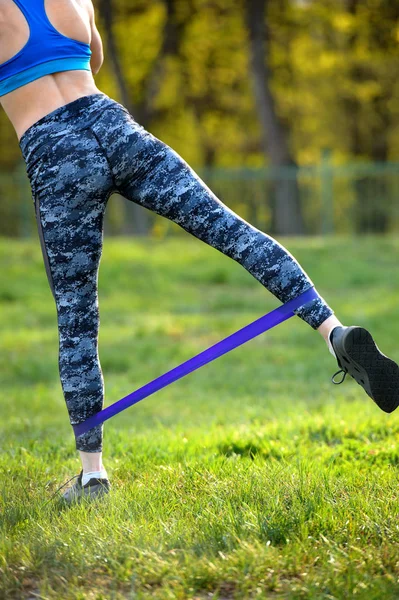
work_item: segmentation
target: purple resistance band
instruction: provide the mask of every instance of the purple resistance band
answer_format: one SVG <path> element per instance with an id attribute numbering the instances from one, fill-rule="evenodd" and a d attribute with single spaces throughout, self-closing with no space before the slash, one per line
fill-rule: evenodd
<path id="1" fill-rule="evenodd" d="M 299 296 L 260 318 L 183 363 L 157 378 L 110 406 L 97 413 L 83 422 L 74 426 L 74 432 L 78 436 L 101 424 L 122 411 L 199 368 L 276 326 L 295 315 L 294 311 L 311 301 L 319 297 L 313 286 Z"/>

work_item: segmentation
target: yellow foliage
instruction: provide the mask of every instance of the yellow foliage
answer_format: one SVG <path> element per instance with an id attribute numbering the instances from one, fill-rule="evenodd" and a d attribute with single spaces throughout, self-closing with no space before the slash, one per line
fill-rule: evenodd
<path id="1" fill-rule="evenodd" d="M 321 148 L 328 146 L 338 155 L 350 157 L 355 151 L 372 158 L 376 140 L 387 141 L 389 159 L 399 158 L 399 32 L 397 12 L 391 0 L 360 1 L 354 14 L 350 14 L 343 3 L 332 0 L 308 0 L 300 3 L 288 0 L 268 3 L 269 65 L 272 75 L 271 87 L 277 113 L 287 130 L 290 146 L 298 163 L 318 162 Z M 134 106 L 147 103 L 149 82 L 155 89 L 151 119 L 146 126 L 159 137 L 171 145 L 197 168 L 207 163 L 222 166 L 259 166 L 265 164 L 260 123 L 255 104 L 249 62 L 249 44 L 242 3 L 232 0 L 174 0 L 177 52 L 161 57 L 167 14 L 164 0 L 115 0 L 115 34 L 126 81 Z M 15 135 L 4 114 L 0 112 L 0 170 L 12 169 L 21 158 Z M 97 79 L 100 88 L 119 101 L 118 88 L 110 62 L 107 60 Z M 100 31 L 104 33 L 100 17 Z"/>

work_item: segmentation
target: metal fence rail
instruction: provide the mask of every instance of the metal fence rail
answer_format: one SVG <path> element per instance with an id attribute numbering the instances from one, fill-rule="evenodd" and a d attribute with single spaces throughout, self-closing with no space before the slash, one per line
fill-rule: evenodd
<path id="1" fill-rule="evenodd" d="M 290 179 L 297 179 L 301 206 L 306 233 L 310 235 L 333 233 L 390 233 L 399 231 L 399 163 L 354 163 L 343 165 L 335 165 L 325 156 L 319 165 L 296 168 L 288 167 L 277 169 L 266 168 L 258 169 L 224 169 L 218 168 L 202 170 L 200 174 L 207 184 L 223 202 L 245 219 L 264 231 L 273 232 L 273 195 L 277 185 Z M 0 173 L 0 235 L 20 237 L 29 237 L 36 234 L 36 226 L 30 190 L 24 168 L 21 164 L 12 174 Z M 132 235 L 135 231 L 135 217 L 131 203 L 119 197 L 112 197 L 107 205 L 105 228 L 108 235 Z M 149 233 L 161 237 L 178 234 L 182 229 L 142 208 L 146 215 Z"/>

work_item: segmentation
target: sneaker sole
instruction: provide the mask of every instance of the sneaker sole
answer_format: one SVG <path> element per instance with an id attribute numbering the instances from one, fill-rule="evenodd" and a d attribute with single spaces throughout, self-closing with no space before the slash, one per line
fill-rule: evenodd
<path id="1" fill-rule="evenodd" d="M 380 352 L 371 335 L 366 329 L 359 327 L 348 328 L 341 341 L 345 354 L 340 354 L 340 363 L 382 410 L 387 413 L 393 412 L 399 406 L 399 366 L 392 360 Z"/>

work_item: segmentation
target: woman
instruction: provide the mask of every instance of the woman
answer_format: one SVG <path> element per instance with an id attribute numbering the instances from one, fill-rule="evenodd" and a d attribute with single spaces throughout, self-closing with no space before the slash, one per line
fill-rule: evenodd
<path id="1" fill-rule="evenodd" d="M 177 223 L 188 232 L 237 261 L 283 303 L 294 298 L 312 286 L 312 282 L 291 254 L 273 239 L 250 225 L 221 203 L 191 169 L 176 153 L 137 124 L 125 108 L 99 91 L 93 78 L 103 63 L 102 42 L 95 24 L 92 0 L 0 0 L 0 101 L 17 134 L 31 184 L 40 238 L 47 275 L 56 304 L 59 330 L 59 363 L 61 382 L 72 426 L 79 423 L 101 410 L 103 403 L 103 379 L 98 357 L 98 318 L 97 276 L 102 248 L 104 213 L 109 196 L 116 190 L 125 197 Z M 297 310 L 298 315 L 322 335 L 345 374 L 349 372 L 384 411 L 391 412 L 399 403 L 399 367 L 380 353 L 368 332 L 361 328 L 344 328 L 321 296 Z M 109 490 L 109 480 L 102 462 L 102 427 L 98 427 L 75 439 L 82 463 L 82 470 L 76 482 L 63 496 L 69 502 L 87 496 L 100 496 Z"/>

